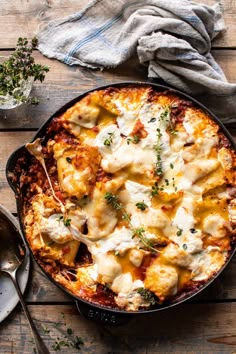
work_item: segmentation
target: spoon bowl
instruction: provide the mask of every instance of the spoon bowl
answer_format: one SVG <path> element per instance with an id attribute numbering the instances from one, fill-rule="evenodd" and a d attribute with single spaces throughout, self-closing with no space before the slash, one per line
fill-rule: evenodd
<path id="1" fill-rule="evenodd" d="M 0 272 L 8 275 L 11 279 L 14 285 L 20 300 L 22 306 L 29 323 L 35 343 L 37 354 L 50 354 L 42 339 L 39 334 L 26 305 L 17 280 L 17 272 L 20 267 L 24 261 L 27 254 L 26 247 L 25 243 L 21 237 L 19 230 L 17 229 L 12 221 L 12 217 L 7 214 L 10 214 L 1 207 L 0 210 Z"/>

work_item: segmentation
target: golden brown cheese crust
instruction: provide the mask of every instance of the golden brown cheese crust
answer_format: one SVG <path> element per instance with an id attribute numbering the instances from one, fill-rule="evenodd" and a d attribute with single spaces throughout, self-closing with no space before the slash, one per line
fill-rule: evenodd
<path id="1" fill-rule="evenodd" d="M 157 92 L 149 86 L 128 86 L 120 88 L 110 88 L 90 93 L 50 123 L 43 148 L 43 154 L 54 191 L 50 189 L 50 184 L 39 163 L 32 159 L 31 167 L 22 174 L 21 181 L 26 187 L 26 199 L 24 216 L 25 230 L 30 246 L 39 262 L 52 277 L 74 295 L 108 306 L 121 308 L 131 311 L 149 307 L 156 303 L 173 301 L 190 289 L 194 289 L 213 277 L 227 261 L 235 238 L 236 216 L 236 154 L 231 144 L 207 113 L 171 92 Z M 37 169 L 41 171 L 40 181 L 37 177 Z"/>

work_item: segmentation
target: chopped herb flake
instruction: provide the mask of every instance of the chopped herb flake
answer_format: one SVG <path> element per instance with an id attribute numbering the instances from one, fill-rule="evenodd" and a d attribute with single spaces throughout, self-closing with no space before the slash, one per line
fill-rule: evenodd
<path id="1" fill-rule="evenodd" d="M 153 117 L 148 121 L 148 123 L 152 123 L 156 121 L 156 119 L 157 118 Z"/>
<path id="2" fill-rule="evenodd" d="M 177 236 L 181 236 L 183 232 L 183 229 L 179 228 L 178 229 L 176 233 Z"/>
<path id="3" fill-rule="evenodd" d="M 106 146 L 110 146 L 113 142 L 114 132 L 110 132 L 112 133 L 108 133 L 108 139 L 107 137 L 104 141 L 104 145 Z"/>
<path id="4" fill-rule="evenodd" d="M 71 225 L 71 219 L 67 218 L 68 219 L 63 219 L 64 225 L 67 227 Z"/>
<path id="5" fill-rule="evenodd" d="M 197 233 L 197 230 L 195 228 L 191 228 L 190 231 L 192 233 Z"/>
<path id="6" fill-rule="evenodd" d="M 69 163 L 72 163 L 72 158 L 70 157 L 66 157 L 66 161 Z"/>
<path id="7" fill-rule="evenodd" d="M 136 205 L 137 208 L 143 211 L 147 208 L 148 208 L 148 205 L 144 203 L 144 201 L 140 202 L 137 202 Z"/>

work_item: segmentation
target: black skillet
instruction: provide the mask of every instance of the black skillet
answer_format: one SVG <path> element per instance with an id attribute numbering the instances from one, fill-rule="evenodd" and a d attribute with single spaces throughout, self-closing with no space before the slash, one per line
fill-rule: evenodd
<path id="1" fill-rule="evenodd" d="M 175 299 L 171 302 L 148 310 L 129 312 L 121 310 L 112 309 L 95 304 L 78 297 L 72 294 L 66 289 L 59 284 L 39 265 L 40 267 L 48 278 L 61 289 L 72 297 L 76 302 L 79 312 L 88 318 L 107 325 L 119 325 L 127 322 L 130 318 L 144 314 L 148 314 L 152 313 L 175 306 L 191 298 L 207 287 L 211 283 L 213 282 L 226 267 L 236 251 L 236 245 L 232 243 L 232 247 L 228 258 L 226 262 L 219 272 L 206 282 L 197 288 Z M 221 130 L 231 143 L 236 151 L 236 145 L 233 139 L 227 130 L 217 117 L 204 106 L 193 98 L 177 90 L 161 84 L 146 82 L 129 81 L 105 85 L 85 92 L 74 99 L 67 103 L 51 116 L 39 129 L 33 139 L 33 141 L 37 138 L 41 138 L 45 136 L 47 127 L 53 118 L 58 116 L 65 112 L 70 107 L 89 93 L 95 90 L 104 89 L 110 87 L 122 87 L 128 85 L 142 85 L 152 86 L 153 89 L 157 91 L 162 92 L 167 90 L 177 94 L 184 99 L 191 101 L 196 106 L 207 112 L 212 119 L 219 125 Z M 23 223 L 23 217 L 22 213 L 23 209 L 23 192 L 19 186 L 19 180 L 13 182 L 10 176 L 12 175 L 18 159 L 21 157 L 26 156 L 26 164 L 30 162 L 31 156 L 26 149 L 24 145 L 11 154 L 6 166 L 6 174 L 8 182 L 15 194 L 18 216 L 19 216 L 20 226 L 25 240 L 29 248 L 30 248 L 25 235 Z M 34 259 L 38 263 L 31 250 L 30 250 Z"/>

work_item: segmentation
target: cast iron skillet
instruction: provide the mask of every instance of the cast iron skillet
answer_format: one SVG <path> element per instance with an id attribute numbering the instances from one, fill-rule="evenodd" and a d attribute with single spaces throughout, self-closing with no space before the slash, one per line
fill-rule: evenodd
<path id="1" fill-rule="evenodd" d="M 162 306 L 157 306 L 156 308 L 148 310 L 129 312 L 121 310 L 111 309 L 89 302 L 72 294 L 55 281 L 41 266 L 41 268 L 48 278 L 61 289 L 72 297 L 76 302 L 77 307 L 80 313 L 87 317 L 103 324 L 112 325 L 118 325 L 127 322 L 131 317 L 149 313 L 153 313 L 164 309 L 172 307 L 185 301 L 191 298 L 207 287 L 211 283 L 212 283 L 225 268 L 234 255 L 236 249 L 236 245 L 234 244 L 226 262 L 219 272 L 196 290 L 196 289 L 183 295 L 171 302 Z M 153 87 L 154 90 L 161 92 L 169 90 L 183 98 L 191 101 L 198 107 L 207 112 L 214 121 L 220 126 L 221 130 L 229 140 L 236 151 L 236 145 L 233 139 L 227 130 L 214 114 L 211 113 L 207 108 L 191 97 L 179 91 L 164 85 L 155 83 L 135 81 L 130 81 L 128 82 L 121 82 L 94 88 L 80 95 L 63 106 L 46 121 L 38 131 L 33 139 L 44 137 L 48 125 L 54 117 L 58 116 L 65 112 L 70 107 L 89 93 L 95 90 L 108 88 L 109 87 L 122 87 L 128 85 L 142 86 L 145 85 Z M 13 152 L 8 161 L 6 167 L 6 174 L 8 182 L 15 194 L 18 214 L 21 228 L 25 240 L 30 250 L 24 230 L 22 213 L 23 209 L 23 193 L 19 186 L 19 180 L 13 183 L 10 176 L 14 170 L 17 160 L 21 157 L 26 156 L 29 163 L 31 156 L 23 145 L 22 147 Z M 32 250 L 31 253 L 34 257 Z M 38 264 L 36 257 L 35 260 Z"/>

